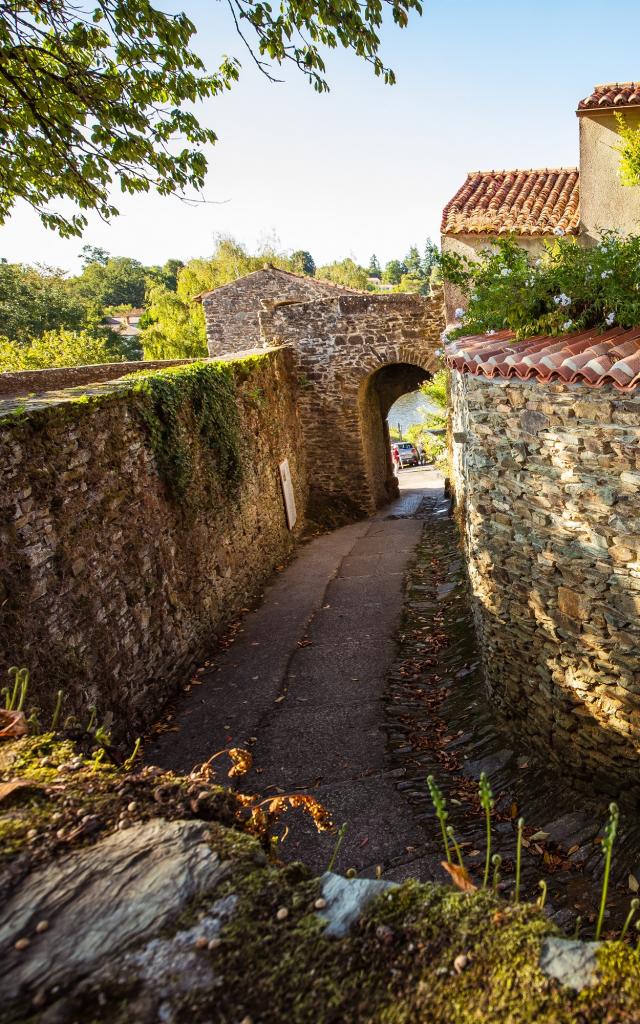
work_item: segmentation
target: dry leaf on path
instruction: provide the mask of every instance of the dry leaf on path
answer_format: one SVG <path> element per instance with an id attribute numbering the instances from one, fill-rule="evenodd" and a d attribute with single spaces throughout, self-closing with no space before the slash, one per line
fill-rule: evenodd
<path id="1" fill-rule="evenodd" d="M 472 882 L 466 869 L 454 864 L 446 862 L 441 862 L 441 866 L 450 876 L 455 886 L 464 892 L 471 893 L 477 891 L 477 886 Z"/>
<path id="2" fill-rule="evenodd" d="M 18 790 L 25 788 L 38 788 L 37 784 L 32 780 L 19 778 L 15 778 L 5 783 L 0 783 L 0 802 Z"/>

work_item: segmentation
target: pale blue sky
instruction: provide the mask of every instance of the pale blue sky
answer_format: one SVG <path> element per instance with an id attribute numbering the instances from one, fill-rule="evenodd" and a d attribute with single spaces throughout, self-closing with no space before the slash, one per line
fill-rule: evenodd
<path id="1" fill-rule="evenodd" d="M 253 248 L 260 238 L 275 232 L 283 248 L 309 248 L 318 264 L 349 255 L 365 263 L 375 251 L 382 262 L 404 254 L 411 243 L 438 236 L 442 207 L 472 169 L 577 165 L 578 158 L 577 101 L 597 83 L 640 78 L 638 51 L 640 8 L 636 0 L 512 0 L 425 0 L 425 13 L 402 32 L 391 25 L 384 32 L 382 56 L 397 71 L 398 85 L 388 88 L 357 57 L 341 52 L 327 56 L 332 93 L 319 97 L 298 72 L 287 71 L 285 84 L 274 86 L 258 74 L 233 31 L 227 6 L 219 0 L 183 0 L 183 5 L 200 30 L 196 47 L 211 66 L 226 52 L 239 57 L 243 65 L 240 81 L 230 93 L 203 106 L 201 118 L 217 132 L 220 141 L 211 151 L 206 198 L 228 202 L 191 208 L 177 200 L 154 195 L 115 199 L 123 214 L 108 227 L 93 217 L 83 240 L 61 240 L 25 208 L 17 208 L 9 224 L 0 230 L 0 255 L 13 261 L 44 262 L 76 271 L 82 244 L 101 245 L 116 255 L 131 255 L 147 263 L 209 254 L 215 233 L 230 233 Z"/>

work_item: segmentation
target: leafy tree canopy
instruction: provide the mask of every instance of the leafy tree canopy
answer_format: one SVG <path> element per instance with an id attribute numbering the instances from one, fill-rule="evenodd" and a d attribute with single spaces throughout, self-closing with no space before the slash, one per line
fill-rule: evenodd
<path id="1" fill-rule="evenodd" d="M 359 290 L 365 290 L 367 286 L 367 280 L 368 274 L 366 269 L 359 265 L 351 258 L 346 258 L 341 261 L 332 263 L 319 268 L 317 272 L 318 277 L 327 281 L 347 287 Z"/>
<path id="2" fill-rule="evenodd" d="M 147 270 L 139 261 L 126 257 L 109 257 L 106 262 L 90 262 L 86 264 L 81 274 L 73 280 L 73 287 L 77 294 L 95 302 L 101 307 L 112 306 L 122 306 L 141 307 L 145 299 Z"/>
<path id="3" fill-rule="evenodd" d="M 86 210 L 97 210 L 106 221 L 118 213 L 109 195 L 114 184 L 124 193 L 137 194 L 154 188 L 163 195 L 203 189 L 207 166 L 204 148 L 217 140 L 213 130 L 200 124 L 193 105 L 228 90 L 238 78 L 240 65 L 236 58 L 224 56 L 218 68 L 207 69 L 191 45 L 197 29 L 185 13 L 169 14 L 155 8 L 148 0 L 13 0 L 0 6 L 0 208 L 0 223 L 5 222 L 18 198 L 27 202 L 38 212 L 44 224 L 65 236 L 80 235 L 87 223 Z M 420 0 L 370 0 L 363 6 L 356 0 L 283 0 L 274 6 L 258 0 L 229 0 L 229 8 L 239 34 L 258 66 L 273 80 L 270 67 L 290 63 L 300 69 L 318 92 L 328 90 L 323 52 L 341 45 L 372 65 L 375 74 L 392 84 L 396 77 L 379 56 L 380 32 L 384 10 L 389 9 L 397 26 L 406 27 L 410 10 L 421 14 Z M 58 201 L 69 198 L 76 209 L 69 216 Z"/>
<path id="4" fill-rule="evenodd" d="M 292 272 L 314 277 L 316 268 L 313 258 L 308 251 L 298 250 L 293 252 L 290 258 Z"/>
<path id="5" fill-rule="evenodd" d="M 78 330 L 100 319 L 100 312 L 92 302 L 73 292 L 62 271 L 54 268 L 25 266 L 0 260 L 0 320 L 3 332 L 13 341 L 24 343 L 31 337 L 62 328 Z"/>
<path id="6" fill-rule="evenodd" d="M 382 274 L 381 267 L 376 255 L 374 253 L 370 260 L 368 270 L 368 276 L 380 279 Z"/>
<path id="7" fill-rule="evenodd" d="M 0 372 L 81 365 L 121 361 L 124 355 L 119 351 L 116 340 L 110 338 L 105 334 L 100 336 L 88 331 L 57 330 L 45 332 L 42 336 L 31 340 L 26 346 L 0 336 Z"/>
<path id="8" fill-rule="evenodd" d="M 403 276 L 408 273 L 407 267 L 404 261 L 396 260 L 391 260 L 386 265 L 382 277 L 383 281 L 390 284 L 397 285 L 399 284 Z"/>

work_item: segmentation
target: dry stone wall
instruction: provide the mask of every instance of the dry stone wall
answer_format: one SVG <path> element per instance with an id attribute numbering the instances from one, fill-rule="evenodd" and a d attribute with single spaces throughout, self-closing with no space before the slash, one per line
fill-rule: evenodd
<path id="1" fill-rule="evenodd" d="M 204 295 L 202 301 L 205 316 L 209 356 L 215 356 L 258 346 L 260 341 L 259 315 L 265 304 L 283 301 L 302 302 L 351 292 L 351 290 L 326 282 L 294 274 L 271 267 L 265 268 L 248 275 Z"/>
<path id="2" fill-rule="evenodd" d="M 317 518 L 325 520 L 343 513 L 356 516 L 370 513 L 393 497 L 397 487 L 390 461 L 386 415 L 392 402 L 401 394 L 412 389 L 437 368 L 440 336 L 444 326 L 442 295 L 440 291 L 429 300 L 417 295 L 346 295 L 309 302 L 279 303 L 260 315 L 261 334 L 265 344 L 290 345 L 295 349 L 303 439 L 309 467 L 310 507 Z"/>
<path id="3" fill-rule="evenodd" d="M 175 409 L 172 396 L 182 374 L 195 372 L 192 366 L 170 372 L 165 388 L 166 420 L 154 421 L 134 387 L 120 384 L 88 399 L 52 403 L 36 411 L 0 416 L 0 463 L 3 475 L 0 505 L 0 672 L 13 664 L 29 666 L 32 678 L 31 699 L 47 721 L 59 686 L 66 692 L 65 711 L 85 715 L 88 705 L 96 704 L 100 721 L 113 721 L 118 732 L 132 734 L 149 722 L 230 619 L 257 596 L 268 575 L 292 550 L 296 536 L 288 531 L 277 466 L 288 457 L 301 525 L 305 514 L 306 486 L 298 440 L 300 427 L 291 352 L 274 351 L 231 363 L 241 473 L 232 483 L 212 468 L 212 449 L 203 445 L 198 431 L 204 412 L 193 403 L 193 419 L 181 420 L 169 469 L 161 457 Z M 172 472 L 187 477 L 188 495 L 176 496 Z M 220 466 L 229 453 L 219 451 Z"/>
<path id="4" fill-rule="evenodd" d="M 575 775 L 606 791 L 619 791 L 621 782 L 636 778 L 640 743 L 640 508 L 640 395 L 623 395 L 615 389 L 480 378 L 452 372 L 454 464 L 457 496 L 464 523 L 470 576 L 487 681 L 492 698 L 522 739 Z"/>

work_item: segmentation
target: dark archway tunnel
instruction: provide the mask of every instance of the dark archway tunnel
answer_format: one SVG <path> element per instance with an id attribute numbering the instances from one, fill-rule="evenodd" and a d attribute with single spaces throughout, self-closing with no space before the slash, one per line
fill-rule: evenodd
<path id="1" fill-rule="evenodd" d="M 390 450 L 391 446 L 387 421 L 388 413 L 395 401 L 403 395 L 417 390 L 423 382 L 431 377 L 431 373 L 416 364 L 408 363 L 391 363 L 383 366 L 371 373 L 362 383 L 359 396 L 359 413 L 361 436 L 367 475 L 376 507 L 381 507 L 398 496 L 398 482 L 394 474 Z"/>

